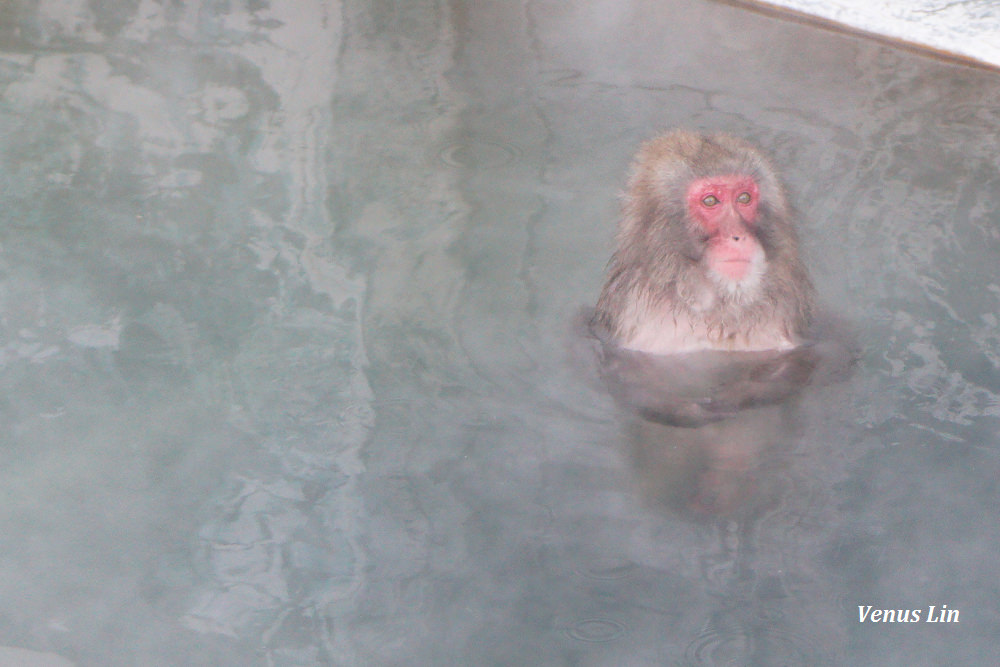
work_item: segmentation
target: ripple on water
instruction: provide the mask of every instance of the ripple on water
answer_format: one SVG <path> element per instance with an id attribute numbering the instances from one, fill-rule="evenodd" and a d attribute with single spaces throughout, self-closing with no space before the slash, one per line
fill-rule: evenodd
<path id="1" fill-rule="evenodd" d="M 608 619 L 593 618 L 580 621 L 566 631 L 568 636 L 581 641 L 599 643 L 615 641 L 626 633 L 626 626 L 616 621 Z"/>
<path id="2" fill-rule="evenodd" d="M 720 666 L 756 664 L 781 665 L 785 667 L 810 664 L 806 653 L 794 639 L 783 634 L 769 633 L 752 636 L 742 632 L 709 631 L 702 634 L 689 645 L 685 652 L 686 663 L 693 666 Z"/>
<path id="3" fill-rule="evenodd" d="M 630 560 L 626 559 L 609 558 L 602 560 L 595 560 L 586 564 L 575 568 L 574 571 L 578 574 L 589 579 L 602 580 L 614 580 L 623 579 L 633 575 L 639 566 Z"/>
<path id="4" fill-rule="evenodd" d="M 521 150 L 514 145 L 498 141 L 475 138 L 469 138 L 450 143 L 439 149 L 436 154 L 436 159 L 447 166 L 454 168 L 494 168 L 504 166 L 518 160 L 521 155 Z"/>

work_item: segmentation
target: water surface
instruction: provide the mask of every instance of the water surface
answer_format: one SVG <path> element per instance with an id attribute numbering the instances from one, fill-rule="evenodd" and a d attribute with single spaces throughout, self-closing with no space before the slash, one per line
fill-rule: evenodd
<path id="1" fill-rule="evenodd" d="M 991 664 L 998 659 L 998 429 L 1000 408 L 998 75 L 710 2 L 333 2 L 7 3 L 0 22 L 0 366 L 4 505 L 0 513 L 0 643 L 82 665 L 638 665 Z M 850 380 L 804 392 L 797 404 L 703 430 L 670 431 L 623 415 L 596 378 L 591 351 L 571 333 L 573 316 L 596 299 L 611 244 L 623 174 L 637 144 L 660 129 L 677 126 L 742 134 L 768 148 L 789 182 L 814 280 L 828 308 L 855 323 L 864 353 Z M 859 623 L 858 605 L 880 609 L 960 609 L 959 624 Z"/>

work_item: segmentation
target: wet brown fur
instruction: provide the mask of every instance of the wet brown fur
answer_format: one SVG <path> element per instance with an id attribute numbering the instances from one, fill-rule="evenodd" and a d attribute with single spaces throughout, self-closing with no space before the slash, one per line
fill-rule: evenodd
<path id="1" fill-rule="evenodd" d="M 780 332 L 795 345 L 803 339 L 814 312 L 814 289 L 799 256 L 797 236 L 782 187 L 770 163 L 751 144 L 726 134 L 706 135 L 677 130 L 662 135 L 644 144 L 635 157 L 624 195 L 616 249 L 608 265 L 607 280 L 598 301 L 591 325 L 599 336 L 626 346 L 638 327 L 669 312 L 675 324 L 696 322 L 706 349 L 741 349 L 740 340 L 769 337 L 772 331 Z M 730 293 L 711 286 L 704 260 L 707 240 L 687 211 L 686 188 L 694 179 L 740 173 L 754 177 L 760 190 L 759 217 L 755 226 L 767 263 L 758 288 L 752 294 Z M 714 290 L 714 301 L 707 310 L 695 297 Z"/>

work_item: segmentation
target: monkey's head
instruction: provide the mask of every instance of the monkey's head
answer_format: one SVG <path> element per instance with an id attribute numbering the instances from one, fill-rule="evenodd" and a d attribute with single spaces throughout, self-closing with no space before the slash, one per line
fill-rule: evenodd
<path id="1" fill-rule="evenodd" d="M 675 130 L 646 143 L 637 155 L 625 200 L 627 233 L 639 235 L 648 249 L 661 248 L 656 254 L 686 260 L 664 263 L 677 273 L 699 272 L 717 287 L 721 298 L 747 301 L 757 298 L 770 263 L 797 256 L 795 233 L 788 221 L 786 198 L 773 169 L 756 149 L 742 140 L 726 135 L 707 136 Z"/>
<path id="2" fill-rule="evenodd" d="M 773 168 L 751 144 L 727 135 L 705 135 L 675 130 L 645 143 L 636 156 L 623 200 L 623 214 L 619 227 L 617 248 L 608 266 L 608 278 L 597 305 L 594 325 L 628 348 L 659 353 L 700 349 L 753 350 L 790 348 L 800 341 L 812 315 L 814 296 L 812 286 L 798 253 L 798 242 L 784 193 Z"/>

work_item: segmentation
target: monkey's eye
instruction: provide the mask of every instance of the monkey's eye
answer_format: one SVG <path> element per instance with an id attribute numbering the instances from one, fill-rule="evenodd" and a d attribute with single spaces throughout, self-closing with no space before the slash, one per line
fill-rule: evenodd
<path id="1" fill-rule="evenodd" d="M 717 205 L 719 203 L 719 199 L 713 195 L 707 195 L 701 200 L 704 205 L 710 207 Z"/>
<path id="2" fill-rule="evenodd" d="M 737 196 L 737 201 L 741 204 L 749 204 L 751 201 L 751 196 L 748 192 L 744 192 Z"/>

